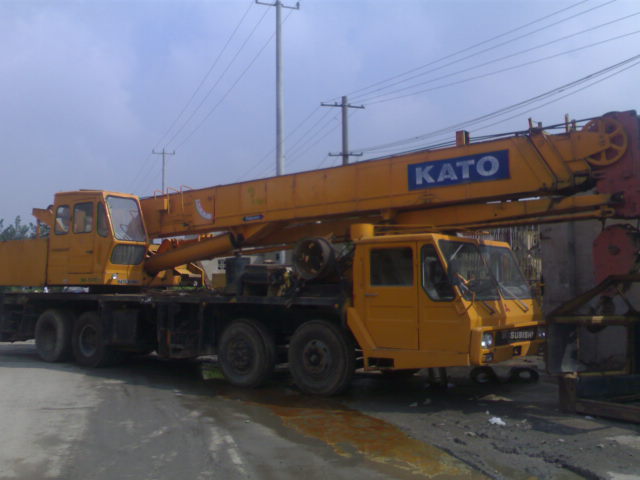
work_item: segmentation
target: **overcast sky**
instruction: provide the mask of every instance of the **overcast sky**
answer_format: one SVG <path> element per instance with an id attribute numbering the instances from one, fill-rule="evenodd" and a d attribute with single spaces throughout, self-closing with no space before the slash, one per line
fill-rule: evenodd
<path id="1" fill-rule="evenodd" d="M 0 119 L 1 161 L 0 217 L 10 221 L 18 214 L 29 221 L 32 207 L 47 207 L 56 191 L 95 188 L 149 195 L 161 187 L 161 156 L 150 155 L 152 149 L 177 152 L 167 160 L 167 186 L 178 188 L 182 185 L 196 188 L 268 176 L 275 174 L 275 8 L 254 4 L 252 0 L 96 0 L 70 1 L 0 0 Z M 365 159 L 453 139 L 452 131 L 439 136 L 422 136 L 528 100 L 640 54 L 640 0 L 497 1 L 425 0 L 301 0 L 299 10 L 283 10 L 285 89 L 286 173 L 339 164 L 340 159 L 326 154 L 340 152 L 340 109 L 319 106 L 348 94 L 351 104 L 366 106 L 350 116 L 351 150 L 366 150 Z M 567 112 L 574 118 L 594 117 L 609 111 L 635 109 L 640 105 L 638 58 L 556 95 L 468 127 L 472 136 L 526 128 L 529 115 L 547 124 L 560 123 Z M 420 141 L 400 142 L 419 136 Z"/>

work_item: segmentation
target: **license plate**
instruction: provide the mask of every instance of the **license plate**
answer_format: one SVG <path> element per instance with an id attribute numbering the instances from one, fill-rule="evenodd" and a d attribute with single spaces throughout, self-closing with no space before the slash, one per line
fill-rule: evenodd
<path id="1" fill-rule="evenodd" d="M 497 337 L 497 345 L 502 345 L 519 342 L 535 340 L 536 336 L 535 329 L 531 328 L 526 328 L 524 329 L 518 329 L 512 330 L 500 331 Z"/>
<path id="2" fill-rule="evenodd" d="M 509 332 L 509 337 L 508 337 L 510 341 L 523 341 L 532 340 L 534 337 L 534 330 L 515 330 Z"/>

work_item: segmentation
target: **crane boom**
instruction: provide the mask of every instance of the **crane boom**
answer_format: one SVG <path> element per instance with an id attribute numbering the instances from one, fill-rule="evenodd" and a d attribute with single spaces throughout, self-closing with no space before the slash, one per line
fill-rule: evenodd
<path id="1" fill-rule="evenodd" d="M 196 190 L 184 190 L 140 199 L 146 225 L 151 238 L 225 231 L 226 236 L 211 238 L 154 256 L 146 264 L 147 271 L 156 272 L 177 264 L 223 254 L 240 245 L 251 246 L 293 242 L 300 230 L 312 229 L 324 235 L 350 224 L 365 221 L 420 225 L 443 229 L 479 228 L 507 223 L 535 223 L 558 220 L 614 216 L 637 217 L 639 213 L 638 189 L 629 188 L 640 176 L 639 130 L 636 112 L 611 113 L 590 121 L 580 130 L 568 124 L 565 133 L 549 134 L 540 128 L 502 138 L 469 144 L 465 135 L 459 135 L 456 147 L 426 150 L 343 166 Z M 596 186 L 596 193 L 574 197 L 568 194 L 586 191 Z M 633 199 L 621 197 L 624 191 L 633 194 Z M 529 202 L 515 201 L 533 197 L 537 199 Z"/>

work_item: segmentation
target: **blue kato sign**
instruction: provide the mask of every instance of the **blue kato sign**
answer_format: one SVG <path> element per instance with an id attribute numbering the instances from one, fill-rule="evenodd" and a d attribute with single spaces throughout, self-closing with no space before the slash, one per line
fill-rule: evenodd
<path id="1" fill-rule="evenodd" d="M 503 150 L 475 155 L 408 165 L 408 190 L 413 190 L 487 181 L 505 179 L 510 178 L 509 159 L 509 150 Z"/>

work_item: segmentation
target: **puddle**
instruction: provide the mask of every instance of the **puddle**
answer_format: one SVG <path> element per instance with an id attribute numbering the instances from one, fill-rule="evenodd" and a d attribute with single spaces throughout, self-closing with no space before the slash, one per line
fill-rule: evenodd
<path id="1" fill-rule="evenodd" d="M 456 478 L 486 478 L 466 464 L 440 449 L 410 437 L 394 425 L 346 407 L 334 399 L 304 396 L 283 386 L 279 388 L 251 390 L 237 389 L 223 383 L 218 384 L 218 376 L 213 369 L 204 377 L 214 380 L 217 393 L 230 399 L 241 401 L 249 405 L 261 407 L 269 410 L 279 418 L 284 426 L 310 438 L 320 440 L 329 446 L 339 455 L 346 458 L 362 457 L 372 462 L 403 471 L 420 477 L 441 479 Z"/>
<path id="2" fill-rule="evenodd" d="M 440 449 L 411 438 L 396 427 L 386 422 L 349 409 L 296 407 L 262 404 L 280 417 L 285 425 L 307 436 L 319 439 L 332 447 L 337 454 L 347 457 L 359 454 L 371 461 L 395 467 L 428 478 L 454 478 L 458 477 L 473 478 L 474 472 L 471 468 Z M 478 474 L 476 478 L 484 478 Z"/>

